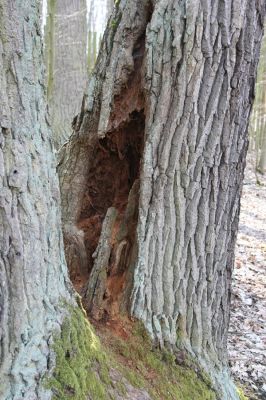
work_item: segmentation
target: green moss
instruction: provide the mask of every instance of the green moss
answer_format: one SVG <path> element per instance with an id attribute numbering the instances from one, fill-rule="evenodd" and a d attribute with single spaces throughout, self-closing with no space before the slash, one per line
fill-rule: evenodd
<path id="1" fill-rule="evenodd" d="M 61 334 L 55 337 L 53 348 L 56 356 L 56 366 L 53 372 L 53 376 L 46 382 L 46 386 L 53 390 L 54 399 L 66 400 L 71 399 L 80 400 L 87 399 L 90 394 L 93 399 L 106 400 L 106 386 L 110 383 L 109 370 L 109 360 L 91 326 L 84 316 L 84 314 L 80 308 L 71 309 L 69 317 L 64 320 L 62 327 Z"/>
<path id="2" fill-rule="evenodd" d="M 116 13 L 116 14 L 113 20 L 110 21 L 110 25 L 109 25 L 114 31 L 114 32 L 116 31 L 119 24 L 121 20 L 122 16 L 121 10 L 120 12 L 119 10 L 120 0 L 115 0 L 114 5 L 115 3 Z"/>
<path id="3" fill-rule="evenodd" d="M 241 390 L 243 389 L 238 387 L 237 390 L 240 400 L 248 400 L 248 397 L 246 397 L 243 390 Z"/>
<path id="4" fill-rule="evenodd" d="M 118 26 L 121 19 L 122 18 L 117 18 L 119 19 L 114 19 L 110 21 L 110 25 L 109 25 L 111 29 L 114 29 L 112 30 L 116 31 Z"/>
<path id="5" fill-rule="evenodd" d="M 136 324 L 131 340 L 126 341 L 116 338 L 109 338 L 109 344 L 112 349 L 112 353 L 118 357 L 125 358 L 121 371 L 131 384 L 136 387 L 145 389 L 149 392 L 152 399 L 157 400 L 170 400 L 174 399 L 191 400 L 216 400 L 216 395 L 210 386 L 210 381 L 195 365 L 195 369 L 177 365 L 175 355 L 168 351 L 154 348 L 151 341 L 146 332 L 140 324 Z M 124 365 L 130 365 L 130 368 Z"/>
<path id="6" fill-rule="evenodd" d="M 77 400 L 84 400 L 88 398 L 95 400 L 105 400 L 113 398 L 109 389 L 113 387 L 115 391 L 114 395 L 118 392 L 123 396 L 127 392 L 126 380 L 133 386 L 148 391 L 153 400 L 170 400 L 174 399 L 191 400 L 215 400 L 216 396 L 209 383 L 198 371 L 198 367 L 194 369 L 190 367 L 177 365 L 175 355 L 168 351 L 154 348 L 151 341 L 142 325 L 137 323 L 133 330 L 131 337 L 126 340 L 113 336 L 108 330 L 103 336 L 105 345 L 101 343 L 86 318 L 82 308 L 70 308 L 69 315 L 63 323 L 60 335 L 55 336 L 53 348 L 56 356 L 56 365 L 52 376 L 47 380 L 45 385 L 53 391 L 53 399 L 66 400 L 70 399 Z M 121 373 L 121 381 L 115 384 L 110 379 L 110 368 L 114 368 Z"/>

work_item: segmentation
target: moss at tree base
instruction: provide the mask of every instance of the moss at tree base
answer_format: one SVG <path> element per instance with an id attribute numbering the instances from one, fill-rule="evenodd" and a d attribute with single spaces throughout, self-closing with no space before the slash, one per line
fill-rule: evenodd
<path id="1" fill-rule="evenodd" d="M 56 357 L 56 365 L 52 375 L 44 385 L 52 390 L 54 399 L 66 400 L 71 399 L 80 400 L 87 399 L 89 394 L 94 399 L 106 400 L 105 391 L 105 387 L 110 384 L 109 372 L 109 360 L 90 324 L 85 317 L 81 309 L 72 307 L 70 311 L 69 317 L 66 318 L 62 326 L 61 334 L 56 336 L 54 340 L 53 350 Z"/>
<path id="2" fill-rule="evenodd" d="M 212 389 L 210 380 L 197 366 L 187 359 L 180 360 L 175 354 L 169 351 L 159 349 L 154 347 L 148 335 L 140 322 L 134 324 L 131 338 L 126 340 L 111 335 L 107 338 L 108 342 L 108 346 L 117 361 L 117 368 L 122 368 L 124 375 L 131 384 L 140 388 L 145 388 L 153 400 L 213 400 L 217 398 L 215 393 Z M 181 361 L 182 365 L 178 365 Z"/>
<path id="3" fill-rule="evenodd" d="M 196 366 L 178 365 L 176 356 L 172 353 L 154 348 L 149 338 L 138 322 L 134 327 L 131 336 L 125 340 L 113 335 L 106 328 L 106 334 L 101 343 L 84 314 L 80 308 L 71 308 L 69 315 L 65 320 L 62 326 L 61 334 L 55 337 L 53 348 L 56 358 L 56 364 L 52 377 L 47 378 L 45 386 L 51 389 L 53 394 L 53 399 L 68 400 L 85 400 L 90 399 L 94 400 L 127 399 L 127 384 L 149 393 L 150 398 L 154 400 L 171 400 L 175 399 L 190 400 L 216 400 L 216 395 L 208 381 Z M 121 376 L 120 384 L 112 382 L 112 373 L 115 369 Z"/>

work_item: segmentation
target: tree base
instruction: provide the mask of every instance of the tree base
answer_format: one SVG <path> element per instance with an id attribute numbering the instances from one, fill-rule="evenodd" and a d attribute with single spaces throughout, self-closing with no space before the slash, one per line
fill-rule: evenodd
<path id="1" fill-rule="evenodd" d="M 218 400 L 219 396 L 215 391 L 211 381 L 205 373 L 182 352 L 175 353 L 165 349 L 161 350 L 153 345 L 142 324 L 138 322 L 133 322 L 128 320 L 120 321 L 120 331 L 112 326 L 97 325 L 98 338 L 89 322 L 85 318 L 82 310 L 78 308 L 71 308 L 69 316 L 63 324 L 61 334 L 54 339 L 54 350 L 56 358 L 56 366 L 52 375 L 46 378 L 44 386 L 51 391 L 53 399 L 106 400 L 110 399 L 123 400 L 135 398 L 145 400 L 170 400 L 179 398 L 183 400 Z"/>

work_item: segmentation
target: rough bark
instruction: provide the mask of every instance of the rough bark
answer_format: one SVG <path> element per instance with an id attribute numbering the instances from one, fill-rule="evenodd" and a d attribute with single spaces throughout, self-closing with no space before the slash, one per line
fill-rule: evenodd
<path id="1" fill-rule="evenodd" d="M 50 346 L 52 333 L 59 330 L 63 318 L 62 301 L 72 301 L 72 291 L 67 275 L 60 224 L 59 201 L 59 187 L 55 169 L 55 162 L 52 151 L 50 130 L 47 123 L 42 60 L 42 43 L 39 20 L 40 3 L 35 1 L 17 1 L 1 0 L 0 5 L 0 185 L 0 398 L 4 400 L 33 399 L 51 399 L 51 391 L 41 389 L 41 378 L 53 365 Z"/>
<path id="2" fill-rule="evenodd" d="M 89 274 L 94 280 L 87 290 L 87 305 L 93 316 L 101 319 L 112 318 L 127 306 L 129 314 L 141 319 L 153 338 L 162 345 L 185 347 L 211 375 L 222 399 L 236 399 L 237 395 L 228 375 L 226 346 L 229 315 L 230 289 L 239 212 L 239 205 L 248 140 L 247 135 L 248 122 L 254 95 L 254 85 L 263 28 L 265 5 L 264 1 L 216 0 L 150 1 L 121 0 L 112 16 L 111 22 L 105 33 L 102 46 L 81 112 L 74 122 L 75 133 L 62 151 L 60 169 L 62 193 L 63 220 L 67 258 L 72 277 L 78 285 L 86 281 Z M 125 237 L 129 245 L 121 258 L 120 249 L 125 238 L 118 235 L 127 207 L 133 185 L 139 179 L 140 184 L 137 213 L 133 216 L 132 227 Z M 77 262 L 74 266 L 69 260 L 79 255 L 79 246 L 86 248 L 86 274 Z M 99 265 L 97 255 L 110 262 L 104 267 L 103 282 L 94 285 Z M 110 207 L 116 208 L 117 215 L 113 230 L 109 225 Z M 96 307 L 91 293 L 99 288 Z M 100 233 L 103 225 L 109 227 L 109 239 L 105 237 L 108 231 Z M 95 251 L 102 238 L 106 247 Z M 74 230 L 81 240 L 76 246 Z M 117 271 L 116 258 L 123 260 Z"/>
<path id="3" fill-rule="evenodd" d="M 46 40 L 47 87 L 48 100 L 53 131 L 53 137 L 56 148 L 58 148 L 68 139 L 71 134 L 71 123 L 75 115 L 79 112 L 87 80 L 87 60 L 86 51 L 87 39 L 86 0 L 48 0 L 48 8 L 46 30 L 45 36 Z"/>

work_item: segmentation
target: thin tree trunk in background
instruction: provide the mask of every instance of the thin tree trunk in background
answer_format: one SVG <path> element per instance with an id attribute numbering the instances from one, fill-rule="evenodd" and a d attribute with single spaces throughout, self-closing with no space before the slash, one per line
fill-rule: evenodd
<path id="1" fill-rule="evenodd" d="M 39 22 L 40 18 L 39 2 L 33 0 L 20 1 L 0 0 L 0 173 L 0 398 L 4 400 L 46 400 L 51 398 L 50 390 L 41 389 L 41 378 L 54 364 L 50 349 L 52 333 L 59 330 L 65 313 L 62 309 L 62 301 L 72 301 L 72 292 L 67 275 L 60 224 L 59 201 L 59 189 L 52 150 L 50 130 L 46 121 L 46 108 L 42 59 L 42 41 Z"/>
<path id="2" fill-rule="evenodd" d="M 263 80 L 264 78 L 263 93 L 263 97 L 261 107 L 261 119 L 260 140 L 259 157 L 257 161 L 257 169 L 260 173 L 264 174 L 266 171 L 266 68 L 265 68 L 264 73 Z M 265 67 L 266 67 L 266 61 L 265 63 Z"/>
<path id="3" fill-rule="evenodd" d="M 89 0 L 88 3 L 88 72 L 91 73 L 95 64 L 100 47 L 102 38 L 108 19 L 109 18 L 113 8 L 114 2 L 113 0 Z"/>
<path id="4" fill-rule="evenodd" d="M 262 133 L 261 150 L 259 162 L 258 167 L 258 171 L 262 173 L 263 175 L 266 171 L 266 124 L 264 121 L 264 129 Z"/>
<path id="5" fill-rule="evenodd" d="M 54 50 L 55 52 L 54 45 L 55 40 L 54 37 L 55 13 L 56 4 L 56 0 L 49 0 L 47 4 L 47 14 L 45 32 L 45 55 L 47 74 L 47 95 L 48 101 L 51 101 L 53 92 L 54 74 Z M 42 17 L 45 18 L 45 16 Z"/>
<path id="6" fill-rule="evenodd" d="M 118 319 L 126 311 L 142 321 L 154 339 L 162 345 L 184 348 L 209 372 L 221 398 L 233 400 L 238 397 L 228 375 L 227 364 L 227 336 L 232 272 L 234 260 L 234 248 L 238 224 L 240 199 L 247 146 L 248 123 L 254 96 L 254 87 L 266 4 L 262 1 L 218 0 L 171 1 L 125 0 L 118 4 L 103 39 L 103 43 L 82 110 L 76 121 L 75 132 L 70 141 L 62 150 L 60 167 L 64 231 L 67 257 L 72 278 L 79 287 L 90 276 L 85 297 L 91 317 L 102 321 Z"/>
<path id="7" fill-rule="evenodd" d="M 266 94 L 265 96 L 266 90 L 266 36 L 263 40 L 262 47 L 261 56 L 258 68 L 258 72 L 256 86 L 256 96 L 252 115 L 251 134 L 250 132 L 251 140 L 251 150 L 254 151 L 255 149 L 255 168 L 258 172 L 265 173 L 266 171 Z"/>
<path id="8" fill-rule="evenodd" d="M 55 146 L 58 148 L 67 140 L 72 132 L 71 124 L 74 117 L 80 110 L 83 95 L 87 80 L 87 58 L 86 54 L 87 38 L 87 13 L 86 0 L 48 0 L 46 32 L 45 34 L 46 42 L 47 84 L 48 99 Z"/>

